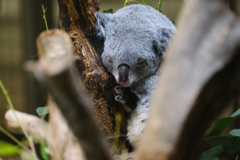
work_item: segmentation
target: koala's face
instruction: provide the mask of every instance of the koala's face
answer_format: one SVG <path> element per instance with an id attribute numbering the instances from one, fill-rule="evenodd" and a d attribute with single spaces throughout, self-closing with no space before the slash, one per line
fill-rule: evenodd
<path id="1" fill-rule="evenodd" d="M 119 84 L 124 87 L 127 87 L 144 79 L 154 74 L 158 71 L 160 65 L 163 57 L 163 53 L 172 33 L 175 28 L 173 24 L 163 15 L 154 9 L 150 7 L 141 5 L 131 5 L 120 10 L 113 14 L 96 13 L 96 15 L 98 22 L 97 26 L 96 26 L 99 36 L 104 39 L 104 50 L 102 56 L 102 60 L 104 65 L 110 73 L 112 73 Z"/>
<path id="2" fill-rule="evenodd" d="M 135 34 L 129 33 L 126 35 L 121 35 L 123 36 L 118 35 L 111 37 L 106 36 L 105 42 L 104 49 L 102 56 L 103 63 L 109 72 L 113 74 L 116 80 L 121 86 L 126 87 L 130 86 L 134 83 L 138 82 L 147 77 L 152 75 L 158 71 L 162 58 L 163 54 L 159 51 L 159 47 L 156 41 L 151 37 L 149 37 L 149 33 L 145 32 L 141 34 L 142 38 L 138 36 L 134 36 L 137 32 L 132 32 Z"/>

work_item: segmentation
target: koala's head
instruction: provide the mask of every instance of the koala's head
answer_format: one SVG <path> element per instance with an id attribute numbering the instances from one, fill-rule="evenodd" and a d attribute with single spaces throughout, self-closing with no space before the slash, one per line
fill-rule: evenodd
<path id="1" fill-rule="evenodd" d="M 148 6 L 138 5 L 131 5 L 119 10 L 115 14 L 103 13 L 95 13 L 98 22 L 96 27 L 98 32 L 98 36 L 104 40 L 104 50 L 102 56 L 103 63 L 109 72 L 113 74 L 116 80 L 121 86 L 126 87 L 130 86 L 131 84 L 136 83 L 154 74 L 158 71 L 160 65 L 164 54 L 165 49 L 173 32 L 175 28 L 171 21 L 159 12 L 152 8 Z"/>

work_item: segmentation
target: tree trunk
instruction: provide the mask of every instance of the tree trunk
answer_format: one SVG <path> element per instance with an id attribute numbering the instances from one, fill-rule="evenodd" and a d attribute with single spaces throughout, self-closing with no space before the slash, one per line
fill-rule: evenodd
<path id="1" fill-rule="evenodd" d="M 160 80 L 151 105 L 151 109 L 145 132 L 137 152 L 137 159 L 148 160 L 148 159 L 175 160 L 179 159 L 184 160 L 191 160 L 196 159 L 196 152 L 199 142 L 207 129 L 228 104 L 238 96 L 240 91 L 240 54 L 239 50 L 240 46 L 240 23 L 239 18 L 228 9 L 228 4 L 220 0 L 192 0 L 187 3 L 181 14 L 178 27 L 178 32 L 167 53 L 160 76 Z"/>
<path id="2" fill-rule="evenodd" d="M 106 70 L 103 66 L 101 59 L 101 55 L 103 46 L 102 42 L 97 39 L 95 33 L 95 25 L 96 19 L 94 13 L 99 10 L 99 0 L 58 0 L 59 8 L 60 12 L 59 19 L 59 27 L 64 30 L 69 34 L 72 39 L 74 46 L 74 53 L 78 58 L 76 64 L 76 68 L 77 72 L 85 87 L 87 91 L 91 96 L 94 102 L 94 111 L 100 124 L 100 128 L 104 133 L 106 137 L 114 137 L 114 132 L 115 118 L 116 114 L 120 114 L 122 118 L 121 135 L 126 135 L 126 121 L 124 111 L 123 109 L 115 100 L 113 88 L 115 82 L 114 77 L 109 75 Z"/>

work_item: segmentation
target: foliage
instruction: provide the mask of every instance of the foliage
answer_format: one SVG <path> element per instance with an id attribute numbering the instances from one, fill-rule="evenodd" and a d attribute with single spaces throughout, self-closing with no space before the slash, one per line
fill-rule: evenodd
<path id="1" fill-rule="evenodd" d="M 221 136 L 221 134 L 227 126 L 229 126 L 240 114 L 240 109 L 239 109 L 230 117 L 225 117 L 218 120 L 215 124 L 211 131 L 207 134 L 206 139 L 206 140 L 212 148 L 201 154 L 198 158 L 198 160 L 217 160 L 221 157 L 219 157 L 220 153 L 226 152 L 230 154 L 239 153 L 240 153 L 240 140 L 239 142 L 240 136 L 240 129 L 234 129 L 228 133 L 232 136 Z M 238 156 L 235 158 L 238 159 Z"/>
<path id="2" fill-rule="evenodd" d="M 124 8 L 128 3 L 134 2 L 137 3 L 141 3 L 139 1 L 135 0 L 125 0 L 124 4 Z M 159 1 L 158 5 L 157 10 L 160 11 L 162 0 L 159 0 Z M 142 4 L 145 5 L 147 4 L 145 0 L 142 0 Z"/>
<path id="3" fill-rule="evenodd" d="M 223 130 L 237 118 L 233 117 L 225 117 L 220 119 L 219 119 L 215 124 L 211 131 L 210 132 L 207 136 L 207 138 L 210 138 L 215 136 L 219 136 Z"/>
<path id="4" fill-rule="evenodd" d="M 16 143 L 19 145 L 14 145 L 7 142 L 1 141 L 0 142 L 0 156 L 10 156 L 18 154 L 21 154 L 21 158 L 24 159 L 26 158 L 26 154 L 28 159 L 37 160 L 39 159 L 36 154 L 34 144 L 31 136 L 29 135 L 28 134 L 22 124 L 15 112 L 15 109 L 13 105 L 7 90 L 6 91 L 5 87 L 0 79 L 0 87 L 5 96 L 6 99 L 8 103 L 9 107 L 13 112 L 13 113 L 19 124 L 23 132 L 26 137 L 21 141 L 20 141 L 2 127 L 0 125 L 0 131 L 7 135 L 10 138 Z M 41 140 L 40 146 L 41 144 L 40 153 L 44 160 L 51 160 L 45 151 L 45 150 L 47 146 L 45 141 L 43 140 Z M 49 108 L 47 107 L 39 107 L 37 110 L 37 112 L 41 117 L 49 112 Z M 46 15 L 47 7 L 46 10 L 42 4 L 43 18 L 45 23 L 46 29 L 47 30 L 48 30 L 48 26 L 46 18 Z M 29 143 L 30 147 L 30 150 L 24 143 L 24 141 L 26 141 Z M 36 55 L 33 56 L 37 56 L 37 53 Z M 25 155 L 22 154 L 24 153 Z"/>
<path id="5" fill-rule="evenodd" d="M 43 116 L 49 113 L 49 107 L 47 106 L 43 107 L 38 107 L 36 110 L 36 111 L 38 115 L 39 116 Z"/>
<path id="6" fill-rule="evenodd" d="M 218 160 L 218 157 L 221 152 L 222 148 L 222 146 L 219 146 L 212 148 L 209 150 L 205 152 L 201 155 L 199 156 L 198 160 Z"/>
<path id="7" fill-rule="evenodd" d="M 141 3 L 136 0 L 125 0 L 124 5 L 124 7 L 128 5 L 127 4 L 132 2 L 139 3 Z M 162 0 L 159 0 L 158 5 L 156 9 L 157 10 L 160 12 L 163 12 L 161 10 Z M 113 14 L 113 9 L 108 9 L 101 12 L 105 13 L 109 13 Z M 145 5 L 147 4 L 145 0 L 142 0 L 142 4 Z M 176 22 L 173 20 L 169 18 L 174 25 L 176 25 Z M 186 2 L 185 0 L 183 1 Z"/>
<path id="8" fill-rule="evenodd" d="M 47 8 L 45 10 L 44 5 L 42 5 L 43 17 L 45 24 L 47 32 L 48 30 L 48 26 L 46 18 L 46 14 Z"/>
<path id="9" fill-rule="evenodd" d="M 40 145 L 40 151 L 41 155 L 44 160 L 50 160 L 49 156 L 48 155 L 45 150 L 47 147 L 47 146 L 46 142 L 42 139 Z"/>
<path id="10" fill-rule="evenodd" d="M 113 13 L 113 9 L 107 9 L 109 10 L 104 10 L 103 13 Z"/>
<path id="11" fill-rule="evenodd" d="M 7 142 L 3 141 L 0 140 L 0 156 L 4 157 L 5 156 L 10 156 L 19 154 L 21 149 L 20 148 L 20 147 Z"/>
<path id="12" fill-rule="evenodd" d="M 10 108 L 13 112 L 13 113 L 19 124 L 21 128 L 29 143 L 31 150 L 29 150 L 27 146 L 26 146 L 15 138 L 15 137 L 8 132 L 2 127 L 0 125 L 0 131 L 2 131 L 4 133 L 10 138 L 14 141 L 20 146 L 27 152 L 30 154 L 33 160 L 37 160 L 38 159 L 35 152 L 35 149 L 32 138 L 26 131 L 18 117 L 16 113 L 15 114 L 15 109 L 13 105 L 7 90 L 6 89 L 1 80 L 0 81 L 0 87 L 2 90 L 5 96 Z"/>
<path id="13" fill-rule="evenodd" d="M 140 3 L 136 0 L 125 0 L 124 5 L 124 7 L 129 3 L 131 2 Z M 145 0 L 142 1 L 145 2 Z"/>
<path id="14" fill-rule="evenodd" d="M 119 138 L 118 137 L 120 137 L 120 133 L 121 123 L 121 119 L 122 119 L 120 114 L 117 114 L 115 118 L 116 122 L 115 124 L 115 128 L 114 137 L 115 137 L 117 138 L 114 138 L 113 145 L 110 152 L 114 154 L 114 153 L 117 149 L 119 144 Z"/>
<path id="15" fill-rule="evenodd" d="M 19 145 L 13 145 L 9 143 L 1 141 L 0 142 L 0 156 L 10 156 L 22 153 L 26 153 L 25 154 L 24 156 L 21 155 L 21 157 L 27 156 L 29 158 L 33 160 L 38 160 L 38 158 L 35 152 L 35 149 L 33 144 L 32 137 L 28 135 L 17 116 L 15 113 L 15 110 L 12 103 L 9 95 L 3 84 L 0 79 L 0 86 L 9 104 L 11 110 L 12 108 L 14 115 L 18 121 L 18 122 L 26 137 L 25 136 L 21 142 L 11 134 L 2 127 L 0 125 L 0 131 L 1 131 L 14 141 L 14 142 L 18 144 Z M 44 160 L 51 160 L 45 151 L 45 150 L 47 146 L 45 141 L 42 138 L 40 145 L 40 153 Z M 40 115 L 42 115 L 47 114 L 48 108 L 49 107 L 39 107 L 38 110 Z M 24 143 L 24 141 L 28 141 L 30 145 L 31 150 L 28 149 L 28 145 L 27 147 Z M 25 152 L 19 152 L 21 151 L 21 147 Z"/>
<path id="16" fill-rule="evenodd" d="M 46 15 L 47 8 L 44 8 L 44 5 L 42 5 L 43 17 L 46 29 L 48 32 L 48 26 L 47 22 Z M 36 54 L 30 57 L 31 58 L 38 58 L 38 54 Z"/>
<path id="17" fill-rule="evenodd" d="M 240 129 L 234 129 L 228 133 L 231 134 L 229 135 L 236 137 L 240 137 Z"/>

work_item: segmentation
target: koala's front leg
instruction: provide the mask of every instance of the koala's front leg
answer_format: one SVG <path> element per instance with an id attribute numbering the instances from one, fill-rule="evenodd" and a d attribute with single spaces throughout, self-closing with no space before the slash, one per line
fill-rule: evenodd
<path id="1" fill-rule="evenodd" d="M 124 108 L 127 113 L 131 113 L 132 111 L 136 109 L 137 105 L 137 103 L 139 100 L 137 96 L 131 91 L 129 87 L 125 87 L 117 86 L 114 88 L 116 92 L 116 95 L 115 100 L 121 103 L 122 105 L 123 103 Z"/>
<path id="2" fill-rule="evenodd" d="M 148 96 L 143 96 L 142 99 L 139 100 L 137 108 L 131 113 L 131 115 L 128 120 L 128 131 L 127 135 L 129 140 L 134 147 L 136 147 L 142 134 L 146 125 L 145 119 L 146 120 L 148 116 L 149 104 L 150 103 L 149 98 Z"/>

